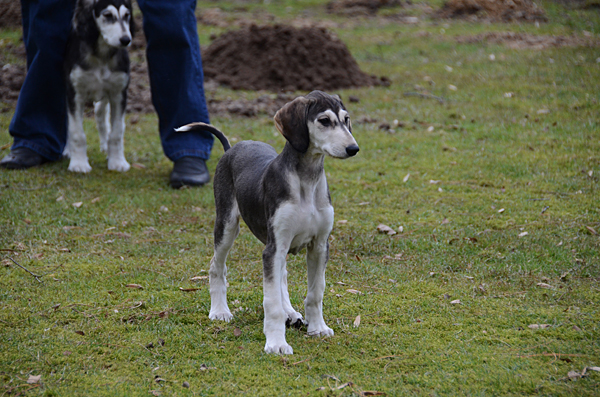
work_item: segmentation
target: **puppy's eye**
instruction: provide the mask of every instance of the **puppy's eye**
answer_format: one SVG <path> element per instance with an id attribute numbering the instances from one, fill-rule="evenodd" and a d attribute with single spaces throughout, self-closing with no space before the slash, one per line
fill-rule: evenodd
<path id="1" fill-rule="evenodd" d="M 114 17 L 112 13 L 110 12 L 106 12 L 102 13 L 102 15 L 105 19 L 108 22 L 112 22 L 114 21 Z"/>
<path id="2" fill-rule="evenodd" d="M 124 14 L 123 19 L 127 21 L 129 21 L 130 17 L 130 13 L 128 12 Z"/>
<path id="3" fill-rule="evenodd" d="M 326 127 L 330 126 L 331 124 L 331 123 L 330 119 L 325 117 L 326 118 L 322 118 L 318 119 L 318 122 L 322 125 Z"/>

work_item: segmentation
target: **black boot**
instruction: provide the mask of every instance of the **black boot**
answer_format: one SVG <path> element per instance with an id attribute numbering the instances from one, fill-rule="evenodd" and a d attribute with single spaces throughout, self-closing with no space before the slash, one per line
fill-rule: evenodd
<path id="1" fill-rule="evenodd" d="M 5 157 L 0 161 L 0 167 L 11 169 L 24 169 L 38 166 L 49 161 L 43 157 L 32 150 L 28 148 L 24 147 L 20 147 L 13 150 Z"/>
<path id="2" fill-rule="evenodd" d="M 175 161 L 173 170 L 170 177 L 170 183 L 173 188 L 178 189 L 185 185 L 188 186 L 201 186 L 209 182 L 210 176 L 204 159 L 196 157 L 184 157 Z"/>

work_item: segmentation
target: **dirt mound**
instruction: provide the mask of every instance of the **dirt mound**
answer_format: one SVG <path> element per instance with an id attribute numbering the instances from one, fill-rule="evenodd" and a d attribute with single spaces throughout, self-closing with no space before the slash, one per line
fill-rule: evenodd
<path id="1" fill-rule="evenodd" d="M 327 3 L 326 8 L 327 12 L 332 13 L 350 16 L 363 15 L 374 15 L 382 8 L 390 8 L 400 6 L 402 6 L 402 1 L 398 0 L 335 0 Z"/>
<path id="2" fill-rule="evenodd" d="M 440 18 L 463 18 L 473 20 L 483 20 L 497 22 L 526 21 L 548 21 L 543 9 L 539 7 L 531 0 L 448 0 L 439 11 L 436 16 Z"/>
<path id="3" fill-rule="evenodd" d="M 227 32 L 216 39 L 203 53 L 204 72 L 206 77 L 234 89 L 282 91 L 311 90 L 332 90 L 344 88 L 390 84 L 386 78 L 377 78 L 361 71 L 345 44 L 321 27 L 296 28 L 284 25 L 260 26 L 253 25 L 240 30 Z"/>
<path id="4" fill-rule="evenodd" d="M 6 28 L 20 26 L 21 24 L 21 8 L 20 1 L 12 0 L 0 0 L 0 28 Z"/>
<path id="5" fill-rule="evenodd" d="M 472 36 L 460 36 L 456 38 L 457 42 L 462 44 L 485 43 L 502 44 L 514 49 L 543 49 L 553 47 L 575 47 L 579 46 L 594 47 L 600 46 L 600 41 L 589 37 L 569 36 L 560 36 L 534 35 L 525 33 L 503 32 L 489 32 Z"/>

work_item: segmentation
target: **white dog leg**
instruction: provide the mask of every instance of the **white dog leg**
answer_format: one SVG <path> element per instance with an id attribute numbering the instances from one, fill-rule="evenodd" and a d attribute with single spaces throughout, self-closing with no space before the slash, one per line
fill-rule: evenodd
<path id="1" fill-rule="evenodd" d="M 287 248 L 277 247 L 272 243 L 268 243 L 263 253 L 263 287 L 264 297 L 263 301 L 264 313 L 264 333 L 266 337 L 265 352 L 277 354 L 293 354 L 293 348 L 286 342 L 285 335 L 285 324 L 288 316 L 284 309 L 282 299 L 282 273 L 285 267 L 285 260 L 287 252 Z"/>
<path id="2" fill-rule="evenodd" d="M 284 310 L 287 315 L 286 325 L 289 326 L 299 327 L 304 324 L 304 321 L 301 314 L 294 309 L 290 301 L 287 279 L 287 265 L 284 261 L 284 267 L 282 271 L 281 293 L 282 299 L 282 305 Z"/>
<path id="3" fill-rule="evenodd" d="M 124 154 L 124 141 L 125 119 L 124 107 L 121 100 L 122 96 L 118 95 L 116 98 L 111 98 L 110 105 L 111 130 L 108 139 L 108 169 L 123 172 L 130 170 L 130 165 L 126 160 Z"/>
<path id="4" fill-rule="evenodd" d="M 94 103 L 95 117 L 100 140 L 100 148 L 102 152 L 107 153 L 108 149 L 108 139 L 110 132 L 109 116 L 110 111 L 108 107 L 108 99 L 101 99 L 103 100 Z"/>
<path id="5" fill-rule="evenodd" d="M 228 307 L 227 298 L 227 286 L 226 275 L 227 271 L 226 262 L 227 255 L 233 244 L 235 239 L 239 233 L 239 213 L 237 209 L 237 204 L 231 208 L 226 219 L 221 219 L 218 215 L 217 217 L 215 229 L 222 228 L 218 233 L 222 233 L 219 244 L 215 246 L 214 256 L 211 260 L 211 264 L 209 272 L 209 282 L 210 286 L 211 306 L 209 317 L 212 320 L 217 320 L 230 321 L 233 316 Z"/>
<path id="6" fill-rule="evenodd" d="M 68 129 L 67 146 L 65 150 L 68 154 L 70 158 L 69 171 L 85 173 L 90 172 L 92 168 L 89 164 L 87 154 L 87 150 L 86 137 L 83 128 L 83 112 L 82 105 L 77 97 L 75 99 L 75 108 L 73 112 L 69 111 L 68 114 Z"/>
<path id="7" fill-rule="evenodd" d="M 334 334 L 333 330 L 326 325 L 323 318 L 323 312 L 322 307 L 325 284 L 325 275 L 326 263 L 328 255 L 328 246 L 327 237 L 322 241 L 313 243 L 307 247 L 307 265 L 308 281 L 307 296 L 305 300 L 305 307 L 306 321 L 308 322 L 307 333 L 314 336 L 331 336 Z"/>

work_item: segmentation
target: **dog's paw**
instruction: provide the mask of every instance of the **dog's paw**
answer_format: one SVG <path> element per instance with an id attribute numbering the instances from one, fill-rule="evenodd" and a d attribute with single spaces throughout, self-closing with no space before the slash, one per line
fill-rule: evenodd
<path id="1" fill-rule="evenodd" d="M 126 158 L 117 159 L 113 159 L 109 158 L 108 161 L 108 169 L 112 171 L 126 172 L 130 169 L 130 165 L 129 164 L 125 159 Z"/>
<path id="2" fill-rule="evenodd" d="M 77 161 L 76 161 L 72 159 L 70 162 L 68 169 L 69 171 L 74 172 L 82 173 L 86 173 L 91 172 L 92 168 L 87 160 Z"/>
<path id="3" fill-rule="evenodd" d="M 305 321 L 300 313 L 293 311 L 295 312 L 289 313 L 288 312 L 288 317 L 286 321 L 286 327 L 302 328 L 303 326 L 307 325 L 306 321 Z"/>
<path id="4" fill-rule="evenodd" d="M 269 344 L 268 340 L 265 346 L 264 351 L 269 354 L 278 354 L 282 355 L 284 354 L 289 355 L 293 354 L 293 350 L 291 346 L 284 341 L 286 340 L 282 341 L 284 342 Z"/>
<path id="5" fill-rule="evenodd" d="M 212 320 L 217 320 L 224 321 L 228 322 L 232 320 L 233 316 L 229 310 L 225 311 L 211 311 L 209 314 L 209 319 Z"/>
<path id="6" fill-rule="evenodd" d="M 334 335 L 334 331 L 330 328 L 323 324 L 321 327 L 315 327 L 314 329 L 309 325 L 307 332 L 308 336 L 316 336 L 327 337 L 332 336 Z"/>

